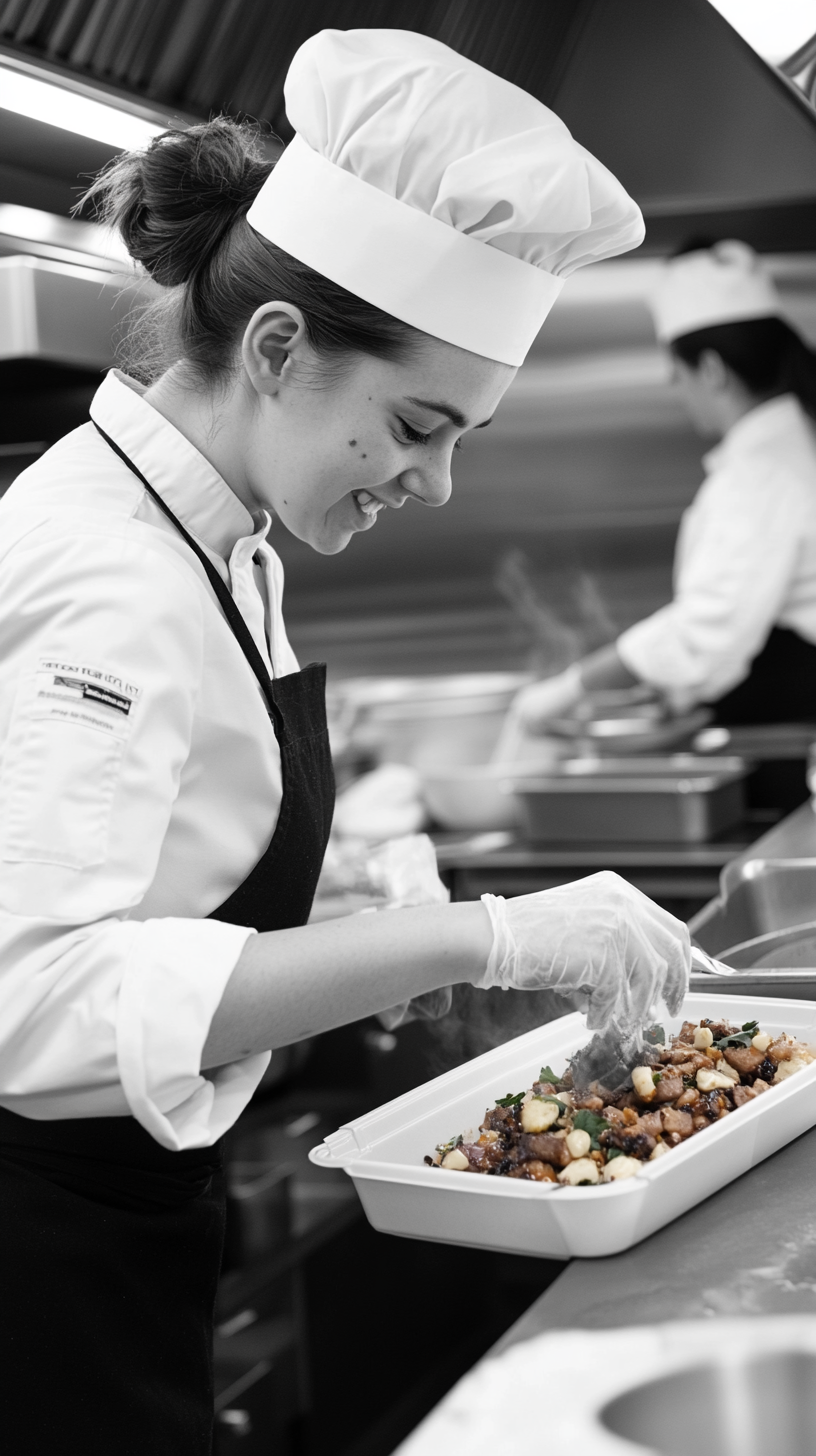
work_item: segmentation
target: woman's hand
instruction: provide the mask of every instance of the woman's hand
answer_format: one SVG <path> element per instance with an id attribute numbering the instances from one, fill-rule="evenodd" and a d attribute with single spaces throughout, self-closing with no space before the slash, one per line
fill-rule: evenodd
<path id="1" fill-rule="evenodd" d="M 530 684 L 519 691 L 508 709 L 492 758 L 493 763 L 512 763 L 522 756 L 528 738 L 546 734 L 550 720 L 570 713 L 584 695 L 579 664 L 545 680 Z"/>
<path id="2" fill-rule="evenodd" d="M 671 1015 L 678 1012 L 687 989 L 691 954 L 688 928 L 615 873 L 603 872 L 567 885 L 510 900 L 485 894 L 482 898 L 493 924 L 493 946 L 484 977 L 476 984 L 529 990 L 547 988 L 576 996 L 590 1029 L 602 1028 L 614 1015 L 620 1022 L 644 1020 L 659 1001 L 665 1001 Z"/>

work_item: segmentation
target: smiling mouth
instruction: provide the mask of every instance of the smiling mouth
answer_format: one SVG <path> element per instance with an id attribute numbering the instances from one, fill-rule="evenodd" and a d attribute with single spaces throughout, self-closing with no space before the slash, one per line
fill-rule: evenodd
<path id="1" fill-rule="evenodd" d="M 365 516 L 371 520 L 375 520 L 379 511 L 384 508 L 385 503 L 378 500 L 365 489 L 350 492 L 358 508 Z"/>

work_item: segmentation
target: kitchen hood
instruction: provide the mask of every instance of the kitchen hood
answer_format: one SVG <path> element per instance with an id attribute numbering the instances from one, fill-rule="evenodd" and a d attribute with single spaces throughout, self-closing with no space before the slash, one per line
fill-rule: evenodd
<path id="1" fill-rule="evenodd" d="M 196 5 L 168 6 L 165 0 L 119 0 L 116 5 L 43 6 L 40 0 L 20 0 L 0 15 L 0 63 L 26 67 L 107 98 L 158 122 L 176 116 L 176 124 L 222 112 L 259 118 L 286 139 L 291 136 L 283 106 L 283 82 L 290 59 L 303 40 L 321 28 L 381 25 L 425 31 L 532 92 L 562 115 L 576 137 L 616 173 L 645 210 L 648 252 L 664 252 L 692 235 L 743 236 L 764 251 L 801 251 L 816 247 L 816 112 L 801 89 L 756 53 L 707 0 L 503 0 L 499 6 L 457 0 L 304 0 L 298 5 L 258 5 L 256 0 L 197 0 Z M 115 153 L 115 148 L 0 109 L 0 199 L 64 213 L 78 194 L 78 173 L 92 171 Z"/>

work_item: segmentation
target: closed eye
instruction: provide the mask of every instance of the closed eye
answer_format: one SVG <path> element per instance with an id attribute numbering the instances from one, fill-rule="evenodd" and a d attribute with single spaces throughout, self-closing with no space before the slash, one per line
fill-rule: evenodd
<path id="1" fill-rule="evenodd" d="M 430 437 L 430 433 L 423 433 L 417 430 L 410 425 L 401 417 L 397 417 L 405 438 L 411 444 L 426 445 Z"/>

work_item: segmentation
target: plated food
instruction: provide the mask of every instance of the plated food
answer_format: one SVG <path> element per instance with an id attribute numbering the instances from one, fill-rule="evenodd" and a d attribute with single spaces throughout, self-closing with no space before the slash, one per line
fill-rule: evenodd
<path id="1" fill-rule="evenodd" d="M 576 1086 L 570 1066 L 560 1075 L 544 1065 L 529 1089 L 497 1098 L 479 1127 L 457 1134 L 423 1159 L 427 1165 L 457 1171 L 571 1186 L 606 1184 L 637 1175 L 642 1168 L 781 1083 L 816 1060 L 814 1049 L 790 1035 L 765 1033 L 756 1019 L 736 1026 L 724 1019 L 703 1018 L 699 1022 L 685 1021 L 679 1032 L 667 1041 L 661 1026 L 647 1031 L 640 1065 L 633 1067 L 623 1086 L 614 1091 L 594 1081 L 585 1087 Z"/>

